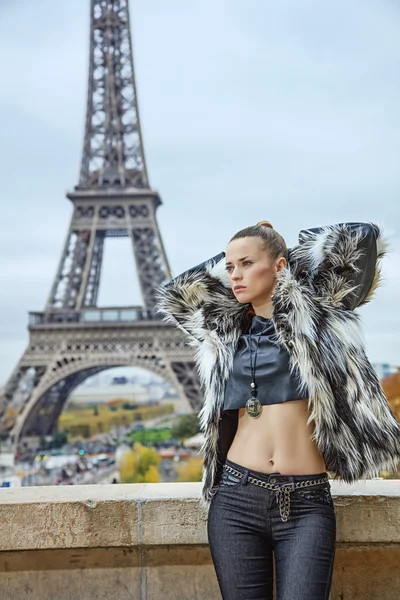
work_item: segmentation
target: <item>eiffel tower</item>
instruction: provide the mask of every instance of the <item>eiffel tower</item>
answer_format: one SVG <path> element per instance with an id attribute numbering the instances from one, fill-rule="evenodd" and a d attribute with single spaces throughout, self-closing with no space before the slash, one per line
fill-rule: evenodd
<path id="1" fill-rule="evenodd" d="M 59 416 L 70 393 L 87 378 L 106 369 L 119 366 L 138 366 L 157 374 L 173 386 L 181 399 L 186 399 L 194 410 L 199 410 L 202 398 L 192 350 L 186 343 L 181 332 L 172 325 L 161 321 L 162 317 L 155 311 L 155 286 L 172 278 L 156 218 L 156 209 L 162 204 L 158 193 L 150 188 L 145 161 L 140 125 L 132 52 L 128 0 L 91 0 L 91 33 L 87 109 L 83 152 L 79 183 L 67 196 L 72 202 L 73 212 L 58 268 L 44 311 L 29 313 L 29 344 L 1 393 L 0 400 L 0 424 L 3 435 L 7 434 L 15 449 L 29 438 L 33 441 L 56 430 Z M 143 306 L 122 306 L 102 308 L 97 305 L 103 251 L 105 238 L 130 237 L 142 298 Z"/>

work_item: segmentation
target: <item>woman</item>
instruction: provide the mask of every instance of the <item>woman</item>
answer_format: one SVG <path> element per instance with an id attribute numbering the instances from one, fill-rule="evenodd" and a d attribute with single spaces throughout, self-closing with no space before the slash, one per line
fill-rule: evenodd
<path id="1" fill-rule="evenodd" d="M 277 600 L 328 600 L 331 585 L 335 548 L 336 522 L 328 475 L 349 482 L 379 474 L 380 469 L 395 471 L 400 460 L 400 427 L 390 409 L 375 371 L 366 357 L 359 315 L 352 310 L 368 302 L 381 280 L 379 263 L 388 249 L 379 226 L 367 223 L 349 223 L 300 231 L 300 244 L 290 250 L 268 221 L 264 221 L 235 233 L 224 252 L 185 272 L 158 289 L 158 310 L 184 331 L 195 350 L 195 359 L 205 400 L 198 417 L 205 439 L 202 449 L 204 457 L 201 503 L 208 511 L 208 541 L 223 599 L 272 599 L 275 566 Z"/>

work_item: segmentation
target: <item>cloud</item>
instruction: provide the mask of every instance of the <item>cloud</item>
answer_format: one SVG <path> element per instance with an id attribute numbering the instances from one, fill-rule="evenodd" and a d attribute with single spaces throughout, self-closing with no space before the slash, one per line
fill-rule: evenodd
<path id="1" fill-rule="evenodd" d="M 369 354 L 374 361 L 400 364 L 397 267 L 400 256 L 399 211 L 400 176 L 397 163 L 400 152 L 399 98 L 400 40 L 398 33 L 399 7 L 389 1 L 351 4 L 342 0 L 328 6 L 315 0 L 284 0 L 278 3 L 230 0 L 189 2 L 182 0 L 136 0 L 130 4 L 136 77 L 144 145 L 151 184 L 159 191 L 164 204 L 158 209 L 157 218 L 172 271 L 177 274 L 224 249 L 232 234 L 244 226 L 268 218 L 292 246 L 301 228 L 346 221 L 379 221 L 394 228 L 392 238 L 395 258 L 385 261 L 387 280 L 374 301 L 362 309 Z M 2 89 L 0 107 L 3 117 L 0 159 L 2 178 L 2 211 L 0 245 L 1 320 L 0 325 L 0 382 L 5 382 L 28 340 L 27 312 L 44 308 L 62 250 L 73 208 L 64 193 L 77 183 L 83 142 L 89 42 L 89 3 L 76 0 L 61 4 L 48 0 L 36 3 L 27 0 L 0 4 L 0 54 L 5 57 L 0 66 Z M 102 286 L 119 292 L 108 267 Z M 107 257 L 108 265 L 124 262 L 115 246 Z M 134 281 L 129 294 L 137 299 L 137 285 Z"/>

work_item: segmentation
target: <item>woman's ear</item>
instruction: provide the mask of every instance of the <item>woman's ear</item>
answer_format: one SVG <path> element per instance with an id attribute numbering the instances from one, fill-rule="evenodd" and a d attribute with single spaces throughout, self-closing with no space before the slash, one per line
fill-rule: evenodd
<path id="1" fill-rule="evenodd" d="M 277 263 L 277 270 L 278 272 L 283 268 L 287 266 L 287 262 L 285 258 L 286 257 L 280 257 Z"/>

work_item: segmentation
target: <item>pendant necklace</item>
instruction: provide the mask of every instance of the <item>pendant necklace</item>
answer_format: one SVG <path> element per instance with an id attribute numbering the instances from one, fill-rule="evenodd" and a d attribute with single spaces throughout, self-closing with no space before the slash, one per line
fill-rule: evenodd
<path id="1" fill-rule="evenodd" d="M 248 415 L 253 418 L 258 418 L 262 411 L 262 405 L 257 396 L 257 386 L 255 380 L 255 373 L 257 353 L 261 335 L 264 333 L 265 329 L 263 329 L 257 337 L 258 337 L 255 355 L 254 368 L 252 362 L 252 329 L 250 326 L 250 342 L 249 346 L 250 350 L 250 365 L 252 380 L 250 385 L 251 389 L 251 398 L 248 399 L 245 406 Z"/>

